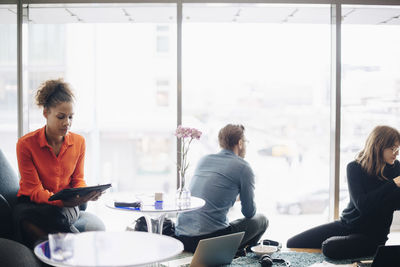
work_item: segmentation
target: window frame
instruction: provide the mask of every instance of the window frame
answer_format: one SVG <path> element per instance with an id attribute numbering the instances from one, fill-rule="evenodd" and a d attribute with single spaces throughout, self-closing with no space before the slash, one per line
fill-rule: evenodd
<path id="1" fill-rule="evenodd" d="M 338 219 L 339 199 L 340 153 L 341 117 L 341 16 L 342 5 L 355 5 L 372 6 L 377 5 L 381 6 L 400 5 L 400 0 L 290 0 L 276 0 L 272 1 L 264 0 L 207 0 L 119 0 L 118 4 L 127 3 L 171 3 L 176 4 L 177 12 L 177 54 L 176 58 L 177 66 L 177 108 L 177 116 L 176 121 L 179 126 L 182 122 L 182 14 L 183 4 L 190 3 L 215 3 L 238 4 L 242 3 L 251 4 L 327 4 L 331 5 L 331 87 L 330 145 L 330 220 Z M 24 79 L 26 79 L 23 68 L 26 55 L 23 54 L 23 46 L 26 39 L 26 29 L 24 19 L 25 6 L 31 4 L 83 4 L 88 3 L 93 4 L 93 1 L 84 0 L 4 0 L 2 4 L 17 4 L 17 69 L 18 115 L 18 138 L 27 133 L 28 121 L 27 113 L 28 107 L 27 90 L 24 86 Z M 96 3 L 100 4 L 115 3 L 115 1 L 109 0 L 97 0 Z M 178 152 L 176 158 L 178 165 L 180 164 L 180 158 Z M 177 140 L 177 152 L 180 146 L 179 140 Z M 177 171 L 177 186 L 179 176 Z"/>

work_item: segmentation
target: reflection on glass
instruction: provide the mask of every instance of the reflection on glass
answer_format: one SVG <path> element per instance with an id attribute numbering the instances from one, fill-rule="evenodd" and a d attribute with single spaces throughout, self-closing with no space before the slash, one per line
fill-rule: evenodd
<path id="1" fill-rule="evenodd" d="M 375 126 L 380 125 L 388 125 L 400 129 L 400 52 L 398 48 L 400 44 L 400 26 L 397 18 L 400 13 L 400 6 L 394 6 L 387 7 L 381 6 L 372 7 L 344 5 L 342 14 L 350 14 L 344 17 L 342 29 L 342 122 L 341 149 L 341 185 L 342 191 L 347 190 L 346 169 L 347 164 L 354 159 L 357 154 L 364 146 L 364 141 Z M 398 229 L 400 224 L 399 216 L 395 215 L 394 224 Z M 346 207 L 348 199 L 340 202 L 340 211 Z"/>
<path id="2" fill-rule="evenodd" d="M 18 113 L 17 108 L 17 26 L 16 5 L 0 5 L 0 134 L 1 146 L 0 148 L 5 155 L 12 166 L 17 170 L 15 147 L 18 135 L 17 130 L 18 125 L 17 120 Z"/>
<path id="3" fill-rule="evenodd" d="M 289 5 L 208 5 L 188 4 L 184 6 L 183 45 L 183 125 L 196 127 L 205 133 L 198 144 L 194 144 L 190 156 L 193 163 L 188 172 L 193 172 L 196 163 L 202 155 L 219 151 L 217 137 L 219 129 L 228 123 L 242 123 L 246 128 L 246 137 L 249 141 L 246 158 L 256 175 L 256 197 L 258 212 L 266 214 L 271 223 L 267 235 L 283 241 L 290 236 L 310 227 L 328 220 L 329 178 L 329 165 L 330 41 L 329 6 Z M 231 213 L 231 219 L 241 216 L 239 207 L 234 207 Z"/>

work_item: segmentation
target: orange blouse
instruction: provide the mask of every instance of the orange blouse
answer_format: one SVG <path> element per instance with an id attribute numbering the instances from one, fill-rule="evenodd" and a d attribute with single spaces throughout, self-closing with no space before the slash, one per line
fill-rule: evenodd
<path id="1" fill-rule="evenodd" d="M 49 197 L 65 188 L 74 188 L 87 186 L 84 180 L 85 139 L 80 135 L 69 132 L 65 137 L 58 156 L 57 157 L 48 143 L 45 136 L 45 127 L 34 131 L 29 133 L 20 138 L 17 143 L 17 155 L 19 170 L 21 176 L 20 183 L 20 187 L 17 196 L 29 196 L 31 201 L 38 203 L 45 203 L 59 206 L 63 206 L 63 202 L 59 200 L 53 201 L 48 201 Z"/>

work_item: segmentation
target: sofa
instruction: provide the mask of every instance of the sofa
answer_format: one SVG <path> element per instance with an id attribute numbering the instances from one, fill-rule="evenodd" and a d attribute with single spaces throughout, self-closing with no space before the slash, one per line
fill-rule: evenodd
<path id="1" fill-rule="evenodd" d="M 17 203 L 17 194 L 19 187 L 19 179 L 0 148 L 0 266 L 15 267 L 22 267 L 27 266 L 31 267 L 44 266 L 36 257 L 31 249 L 15 240 L 15 235 L 13 229 L 13 208 Z M 80 232 L 89 231 L 104 231 L 105 227 L 102 221 L 95 215 L 84 211 L 86 204 L 80 207 L 81 211 L 80 216 L 74 225 Z"/>

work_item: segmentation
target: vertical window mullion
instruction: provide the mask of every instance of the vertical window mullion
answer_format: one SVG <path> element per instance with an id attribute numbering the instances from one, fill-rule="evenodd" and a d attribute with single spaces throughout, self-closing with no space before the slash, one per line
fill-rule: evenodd
<path id="1" fill-rule="evenodd" d="M 338 219 L 339 215 L 339 190 L 340 186 L 339 182 L 340 176 L 340 149 L 341 107 L 341 31 L 341 4 L 333 4 L 331 7 L 331 92 L 330 125 L 330 184 L 329 219 L 332 220 Z"/>
<path id="2" fill-rule="evenodd" d="M 28 21 L 28 8 L 23 6 L 23 0 L 18 0 L 17 5 L 17 99 L 18 121 L 18 138 L 21 137 L 28 132 L 29 128 L 28 127 L 28 91 L 26 86 L 24 86 L 26 83 L 26 73 L 23 66 L 26 66 L 27 60 L 27 44 L 28 29 L 27 25 Z"/>
<path id="3" fill-rule="evenodd" d="M 182 124 L 182 1 L 178 0 L 177 3 L 177 126 Z M 177 138 L 177 151 L 176 155 L 177 161 L 177 166 L 180 166 L 181 162 L 181 158 L 179 153 L 181 145 L 181 140 Z M 176 170 L 177 182 L 177 188 L 179 184 L 179 178 L 178 169 Z"/>

